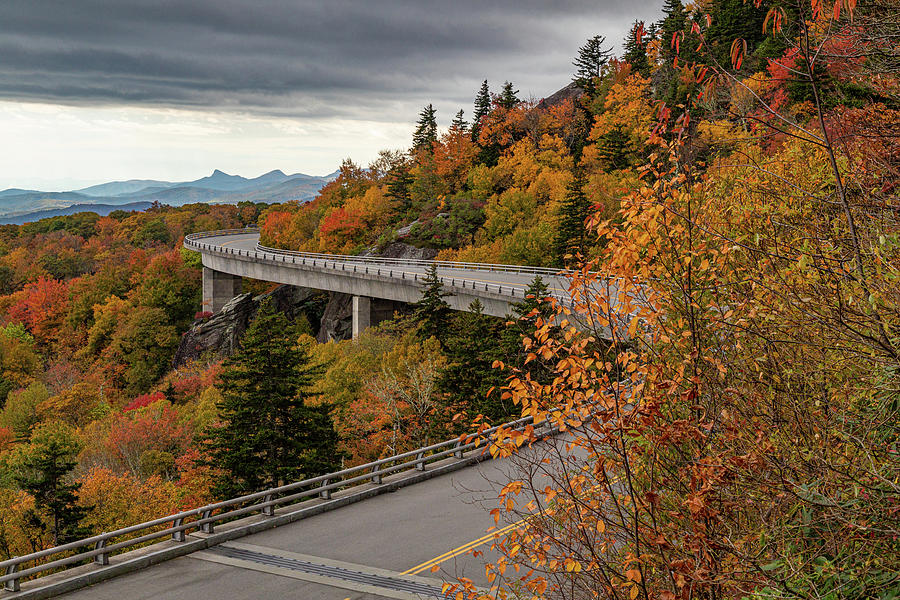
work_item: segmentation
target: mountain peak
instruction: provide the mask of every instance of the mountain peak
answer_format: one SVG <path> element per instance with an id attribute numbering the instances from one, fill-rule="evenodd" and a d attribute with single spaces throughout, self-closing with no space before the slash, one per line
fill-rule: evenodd
<path id="1" fill-rule="evenodd" d="M 275 169 L 265 174 L 261 177 L 270 176 L 277 176 L 286 177 L 286 174 L 280 169 Z"/>
<path id="2" fill-rule="evenodd" d="M 215 169 L 213 173 L 212 173 L 210 177 L 223 176 L 231 176 L 226 173 L 218 169 Z"/>

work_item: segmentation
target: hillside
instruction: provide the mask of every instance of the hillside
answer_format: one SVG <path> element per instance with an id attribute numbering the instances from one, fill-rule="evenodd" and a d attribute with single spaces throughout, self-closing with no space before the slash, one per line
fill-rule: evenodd
<path id="1" fill-rule="evenodd" d="M 490 597 L 604 598 L 638 600 L 893 599 L 900 570 L 900 434 L 900 219 L 900 77 L 900 22 L 893 2 L 749 2 L 714 0 L 689 6 L 666 0 L 662 20 L 623 31 L 624 53 L 615 59 L 600 36 L 587 40 L 574 58 L 573 84 L 542 101 L 520 99 L 512 82 L 475 91 L 473 121 L 458 113 L 449 130 L 439 130 L 433 104 L 422 108 L 409 149 L 383 152 L 368 166 L 347 160 L 329 181 L 274 171 L 251 180 L 217 171 L 200 180 L 127 192 L 106 205 L 159 201 L 143 212 L 83 213 L 0 227 L 0 559 L 291 479 L 388 456 L 524 414 L 565 428 L 564 444 L 537 447 L 535 431 L 499 430 L 486 450 L 522 467 L 502 488 L 493 514 L 505 527 L 485 569 L 499 588 Z M 476 302 L 465 312 L 450 311 L 436 276 L 423 280 L 423 300 L 354 340 L 343 340 L 353 298 L 244 280 L 245 292 L 220 314 L 200 313 L 201 263 L 179 243 L 188 232 L 259 225 L 265 245 L 313 252 L 424 255 L 456 260 L 569 268 L 571 305 L 556 307 L 539 279 L 506 319 L 486 316 Z M 21 199 L 85 205 L 84 193 L 66 192 L 63 198 L 19 191 L 0 195 L 0 206 L 20 206 Z M 47 487 L 64 492 L 57 504 L 47 501 Z"/>

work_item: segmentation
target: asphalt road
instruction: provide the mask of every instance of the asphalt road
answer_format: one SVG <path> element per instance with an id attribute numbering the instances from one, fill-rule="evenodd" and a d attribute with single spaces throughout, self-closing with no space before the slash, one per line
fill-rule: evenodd
<path id="1" fill-rule="evenodd" d="M 522 293 L 535 278 L 535 274 L 500 270 L 480 270 L 439 266 L 438 274 L 442 277 L 514 288 L 520 292 L 516 295 L 521 299 Z M 250 234 L 233 234 L 201 238 L 203 243 L 226 248 L 255 251 L 259 240 L 259 233 Z M 567 299 L 569 279 L 552 274 L 541 274 L 542 279 L 548 286 L 552 295 L 560 299 Z M 427 270 L 426 266 L 408 264 L 404 265 L 392 265 L 391 269 L 396 272 L 399 280 L 401 271 L 406 274 L 407 279 L 414 274 L 423 275 Z M 360 257 L 349 256 L 345 259 L 323 260 L 322 264 L 339 269 L 342 263 L 351 262 Z M 260 256 L 274 257 L 277 253 L 267 252 L 260 252 Z"/>
<path id="2" fill-rule="evenodd" d="M 477 585 L 487 587 L 483 561 L 491 559 L 489 530 L 495 523 L 488 511 L 497 505 L 497 492 L 515 470 L 515 462 L 507 460 L 489 461 L 275 529 L 242 538 L 224 545 L 251 551 L 259 556 L 274 556 L 390 577 L 418 570 L 418 580 L 439 590 L 441 583 L 462 576 L 472 578 Z M 251 561 L 223 558 L 222 546 L 179 558 L 62 596 L 69 600 L 169 599 L 174 600 L 202 599 L 237 600 L 293 598 L 315 600 L 399 597 L 387 589 L 367 588 L 338 577 L 316 581 L 288 569 L 271 568 Z M 485 537 L 485 542 L 474 547 L 485 552 L 485 557 L 476 558 L 465 552 L 453 552 Z M 442 556 L 439 572 L 430 572 L 431 563 Z"/>

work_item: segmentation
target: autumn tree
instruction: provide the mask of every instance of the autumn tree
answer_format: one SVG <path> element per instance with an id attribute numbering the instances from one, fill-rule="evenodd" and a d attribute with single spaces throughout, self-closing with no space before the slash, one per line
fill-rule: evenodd
<path id="1" fill-rule="evenodd" d="M 486 569 L 491 582 L 514 578 L 498 594 L 514 589 L 551 597 L 669 598 L 834 598 L 889 597 L 896 585 L 898 526 L 892 510 L 898 465 L 893 432 L 898 407 L 892 378 L 899 362 L 894 330 L 900 322 L 896 289 L 897 248 L 884 242 L 898 233 L 898 222 L 881 211 L 890 201 L 881 188 L 864 186 L 867 161 L 879 162 L 887 131 L 851 132 L 848 106 L 830 109 L 814 71 L 835 60 L 827 51 L 836 36 L 854 37 L 855 2 L 796 1 L 797 19 L 775 9 L 770 15 L 795 46 L 797 74 L 810 84 L 811 104 L 773 108 L 769 96 L 740 75 L 743 43 L 732 44 L 731 65 L 717 69 L 703 96 L 723 85 L 744 88 L 756 101 L 755 137 L 708 165 L 696 158 L 703 128 L 691 123 L 700 96 L 670 112 L 661 106 L 648 145 L 653 150 L 642 173 L 645 185 L 627 194 L 615 219 L 592 218 L 592 226 L 604 242 L 603 256 L 571 277 L 573 304 L 555 311 L 565 337 L 550 336 L 550 322 L 537 329 L 528 343 L 532 355 L 549 357 L 552 376 L 542 383 L 521 370 L 505 391 L 526 413 L 555 423 L 567 431 L 565 442 L 551 440 L 520 454 L 523 478 L 502 487 L 497 518 L 509 510 L 514 526 L 493 548 L 504 556 Z M 495 437 L 491 452 L 503 457 L 535 438 L 506 431 Z M 846 141 L 858 134 L 866 136 L 866 151 Z M 684 67 L 696 82 L 706 66 Z M 898 89 L 896 75 L 882 72 L 892 90 Z M 836 145 L 833 126 L 841 128 L 842 142 Z M 719 123 L 724 136 L 737 131 Z"/>
<path id="2" fill-rule="evenodd" d="M 218 406 L 221 424 L 210 429 L 207 444 L 211 457 L 209 463 L 221 473 L 214 486 L 214 494 L 223 498 L 272 487 L 335 470 L 340 466 L 340 454 L 337 450 L 337 437 L 332 424 L 328 404 L 311 404 L 310 389 L 321 373 L 321 367 L 312 364 L 308 348 L 298 343 L 299 331 L 282 313 L 274 311 L 270 301 L 264 301 L 243 338 L 241 348 L 225 361 L 219 387 L 222 397 Z"/>

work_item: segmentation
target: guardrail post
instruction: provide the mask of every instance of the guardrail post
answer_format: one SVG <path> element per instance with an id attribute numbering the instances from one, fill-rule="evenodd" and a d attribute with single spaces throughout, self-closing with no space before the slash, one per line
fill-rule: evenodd
<path id="1" fill-rule="evenodd" d="M 182 528 L 176 531 L 173 531 L 172 536 L 172 540 L 180 542 L 184 542 L 186 538 L 185 532 Z M 184 524 L 184 518 L 180 517 L 173 521 L 173 529 L 180 527 Z"/>
<path id="2" fill-rule="evenodd" d="M 267 494 L 263 500 L 265 504 L 261 509 L 261 513 L 266 516 L 275 516 L 275 508 L 273 502 L 274 498 L 272 494 Z"/>
<path id="3" fill-rule="evenodd" d="M 382 475 L 380 471 L 380 465 L 377 465 L 373 468 L 371 480 L 374 484 L 382 484 Z"/>
<path id="4" fill-rule="evenodd" d="M 326 479 L 322 483 L 320 487 L 327 488 L 320 491 L 319 496 L 324 499 L 331 499 L 331 489 L 326 487 L 330 484 L 330 480 Z"/>
<path id="5" fill-rule="evenodd" d="M 214 533 L 214 525 L 212 521 L 208 521 L 201 524 L 200 529 L 201 532 L 210 534 Z M 212 515 L 212 510 L 204 510 L 201 514 L 201 519 L 209 519 Z"/>
<path id="6" fill-rule="evenodd" d="M 104 566 L 109 564 L 109 554 L 105 552 L 99 554 L 94 556 L 94 563 L 98 565 Z M 107 539 L 103 539 L 96 542 L 94 546 L 95 550 L 100 550 L 106 547 L 107 543 Z"/>
<path id="7" fill-rule="evenodd" d="M 417 463 L 416 461 L 415 467 L 417 471 L 425 471 L 426 469 L 424 458 L 424 452 L 419 452 L 416 456 Z"/>
<path id="8" fill-rule="evenodd" d="M 4 587 L 5 591 L 16 592 L 20 591 L 20 582 L 18 578 L 14 578 L 5 582 Z M 6 569 L 6 575 L 10 575 L 14 574 L 17 570 L 17 565 L 9 565 Z"/>
<path id="9" fill-rule="evenodd" d="M 462 444 L 462 442 L 458 440 L 454 446 L 455 450 L 453 454 L 454 457 L 458 459 L 462 459 L 463 457 L 463 452 L 460 448 Z"/>

